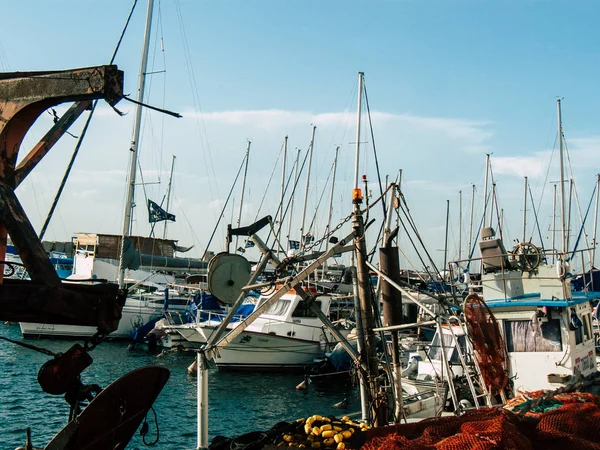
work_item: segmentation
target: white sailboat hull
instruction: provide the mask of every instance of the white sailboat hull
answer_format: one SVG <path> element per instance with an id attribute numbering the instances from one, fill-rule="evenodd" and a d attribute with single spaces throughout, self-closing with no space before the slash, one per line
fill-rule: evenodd
<path id="1" fill-rule="evenodd" d="M 84 338 L 93 336 L 97 331 L 96 327 L 90 326 L 67 325 L 61 324 L 49 324 L 21 322 L 20 327 L 24 338 Z M 161 317 L 163 313 L 161 309 L 145 307 L 137 307 L 124 305 L 122 312 L 122 317 L 119 323 L 118 329 L 109 334 L 109 338 L 129 339 L 133 331 L 140 326 L 154 319 Z"/>
<path id="2" fill-rule="evenodd" d="M 244 331 L 225 347 L 219 350 L 219 354 L 215 358 L 216 365 L 221 370 L 269 370 L 273 369 L 286 370 L 301 370 L 307 365 L 313 363 L 316 358 L 324 357 L 325 346 L 317 341 L 311 341 L 288 337 L 248 331 Z"/>

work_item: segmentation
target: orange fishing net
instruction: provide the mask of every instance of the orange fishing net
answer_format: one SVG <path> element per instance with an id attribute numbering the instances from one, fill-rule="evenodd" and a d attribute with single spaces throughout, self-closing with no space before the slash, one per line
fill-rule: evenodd
<path id="1" fill-rule="evenodd" d="M 478 450 L 501 449 L 548 450 L 576 449 L 581 450 L 600 450 L 600 397 L 582 393 L 556 395 L 555 399 L 560 399 L 561 406 L 554 410 L 533 416 L 523 416 L 501 408 L 487 408 L 471 411 L 459 417 L 448 417 L 428 419 L 415 423 L 385 427 L 373 428 L 367 432 L 366 441 L 361 450 Z"/>
<path id="2" fill-rule="evenodd" d="M 466 298 L 464 310 L 468 331 L 473 343 L 475 357 L 480 368 L 485 383 L 492 396 L 499 394 L 507 385 L 509 380 L 509 362 L 507 350 L 504 340 L 500 332 L 498 324 L 492 312 L 482 299 L 477 294 L 471 294 Z"/>

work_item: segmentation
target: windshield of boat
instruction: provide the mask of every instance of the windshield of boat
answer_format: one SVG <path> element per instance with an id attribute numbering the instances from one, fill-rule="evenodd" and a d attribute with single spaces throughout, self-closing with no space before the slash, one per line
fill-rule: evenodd
<path id="1" fill-rule="evenodd" d="M 268 315 L 281 316 L 285 314 L 290 306 L 291 304 L 291 300 L 284 299 L 280 299 L 275 303 L 263 314 Z"/>
<path id="2" fill-rule="evenodd" d="M 292 312 L 292 317 L 309 318 L 318 318 L 317 314 L 309 308 L 304 300 L 301 300 L 296 307 L 293 313 Z M 316 306 L 321 310 L 321 301 L 315 301 Z"/>
<path id="3" fill-rule="evenodd" d="M 448 362 L 457 363 L 460 361 L 456 350 L 454 338 L 452 334 L 443 333 L 443 345 L 445 348 Z M 430 360 L 442 360 L 443 355 L 442 346 L 440 340 L 439 333 L 436 333 L 429 347 L 429 351 L 428 355 Z M 456 336 L 456 338 L 464 355 L 466 351 L 466 339 L 465 335 Z"/>

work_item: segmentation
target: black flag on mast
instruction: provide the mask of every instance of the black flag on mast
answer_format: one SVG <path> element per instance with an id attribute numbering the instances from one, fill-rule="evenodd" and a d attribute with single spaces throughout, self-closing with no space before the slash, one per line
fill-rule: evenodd
<path id="1" fill-rule="evenodd" d="M 163 209 L 156 203 L 151 200 L 148 200 L 149 223 L 153 223 L 166 220 L 172 221 L 176 221 L 175 215 L 169 213 Z"/>

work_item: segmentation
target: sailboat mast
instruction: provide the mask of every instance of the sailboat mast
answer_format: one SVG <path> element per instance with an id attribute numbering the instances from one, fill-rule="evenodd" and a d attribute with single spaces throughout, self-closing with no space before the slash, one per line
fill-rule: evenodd
<path id="1" fill-rule="evenodd" d="M 279 210 L 280 208 L 279 221 L 279 225 L 276 238 L 276 242 L 279 242 L 283 225 L 284 202 L 285 188 L 286 169 L 287 153 L 287 149 L 288 137 L 287 134 L 284 138 L 282 170 L 281 186 L 280 203 Z"/>
<path id="2" fill-rule="evenodd" d="M 449 216 L 449 205 L 450 201 L 448 200 L 447 199 L 446 218 L 445 236 L 444 255 L 444 259 L 443 270 L 445 273 L 446 269 L 447 261 L 448 241 Z"/>
<path id="3" fill-rule="evenodd" d="M 151 34 L 151 25 L 153 12 L 154 0 L 148 0 L 143 48 L 138 83 L 136 112 L 130 150 L 129 177 L 124 214 L 124 220 L 122 233 L 118 280 L 119 286 L 123 287 L 125 274 L 124 259 L 125 238 L 130 235 L 131 231 L 133 207 L 134 206 L 136 175 L 137 171 L 139 142 L 141 127 L 142 105 L 144 97 L 145 83 L 147 68 L 150 38 Z"/>
<path id="4" fill-rule="evenodd" d="M 247 146 L 245 158 L 245 166 L 241 192 L 240 205 L 238 214 L 237 225 L 238 229 L 240 227 L 241 221 L 242 212 L 244 197 L 245 188 L 247 175 L 251 142 L 249 139 L 247 142 Z M 238 236 L 236 235 L 235 253 L 237 253 L 238 245 Z"/>
<path id="5" fill-rule="evenodd" d="M 553 258 L 553 262 L 555 262 L 556 238 L 556 220 L 557 198 L 557 186 L 555 183 L 554 185 L 553 209 L 552 233 L 552 246 Z"/>
<path id="6" fill-rule="evenodd" d="M 335 154 L 334 159 L 332 171 L 332 182 L 330 196 L 330 203 L 329 208 L 327 229 L 327 233 L 331 232 L 331 224 L 333 208 L 333 203 L 335 186 L 335 182 L 337 166 L 337 162 L 338 152 L 340 147 L 338 145 L 335 150 Z M 322 279 L 325 279 L 325 274 L 327 270 L 327 260 L 325 260 L 323 265 L 322 274 Z M 325 252 L 327 252 L 329 247 L 329 239 L 325 239 Z"/>
<path id="7" fill-rule="evenodd" d="M 301 239 L 300 247 L 301 251 L 304 249 L 305 245 L 304 229 L 309 190 L 311 169 L 314 144 L 314 140 L 315 136 L 316 126 L 313 125 L 311 138 L 309 150 L 306 184 L 302 216 L 300 234 L 300 241 Z"/>
<path id="8" fill-rule="evenodd" d="M 458 253 L 458 259 L 461 260 L 462 254 L 462 190 L 460 190 L 459 193 L 459 232 Z"/>
<path id="9" fill-rule="evenodd" d="M 301 151 L 300 149 L 297 149 L 297 155 L 295 163 L 294 176 L 294 181 L 293 188 L 291 194 L 290 214 L 289 216 L 287 236 L 286 251 L 286 255 L 290 248 L 291 227 L 293 220 L 293 214 L 295 194 L 295 188 L 297 184 L 298 178 L 298 174 L 299 158 Z"/>
<path id="10" fill-rule="evenodd" d="M 359 167 L 360 147 L 361 125 L 362 102 L 362 98 L 364 79 L 364 73 L 359 71 L 358 76 L 358 94 L 357 117 L 357 125 L 355 159 L 354 186 L 354 190 L 359 188 Z"/>
<path id="11" fill-rule="evenodd" d="M 471 250 L 473 243 L 472 241 L 473 237 L 472 238 L 473 232 L 473 221 L 474 211 L 475 189 L 475 184 L 472 184 L 472 192 L 471 209 L 470 214 L 469 235 L 469 241 L 468 252 L 467 256 L 470 260 L 471 256 Z"/>
<path id="12" fill-rule="evenodd" d="M 527 241 L 526 234 L 527 212 L 527 204 L 528 182 L 528 177 L 524 177 L 524 200 L 523 221 L 523 229 L 522 242 L 526 242 Z"/>
<path id="13" fill-rule="evenodd" d="M 165 209 L 168 213 L 169 210 L 170 202 L 170 197 L 172 184 L 172 180 L 176 156 L 174 154 L 172 157 L 172 161 L 168 185 L 166 197 L 166 205 Z M 168 220 L 165 220 L 164 222 L 163 239 L 165 239 L 167 234 L 167 228 Z"/>
<path id="14" fill-rule="evenodd" d="M 487 212 L 487 200 L 488 192 L 489 174 L 490 154 L 486 154 L 486 163 L 485 176 L 483 197 L 483 218 L 485 224 L 485 220 Z"/>
<path id="15" fill-rule="evenodd" d="M 563 254 L 567 251 L 566 234 L 566 211 L 565 204 L 564 171 L 564 159 L 563 150 L 562 129 L 561 106 L 561 100 L 557 99 L 558 128 L 559 155 L 560 169 L 560 197 L 561 217 L 562 245 L 561 250 Z"/>
<path id="16" fill-rule="evenodd" d="M 591 262 L 592 267 L 595 267 L 595 255 L 597 243 L 597 236 L 598 214 L 600 194 L 600 174 L 597 174 L 596 195 L 595 203 L 594 224 L 593 240 L 592 257 L 592 264 Z"/>

